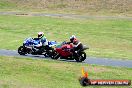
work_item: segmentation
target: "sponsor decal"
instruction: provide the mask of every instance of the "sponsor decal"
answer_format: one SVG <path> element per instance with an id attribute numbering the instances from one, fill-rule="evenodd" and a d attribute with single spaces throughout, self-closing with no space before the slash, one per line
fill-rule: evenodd
<path id="1" fill-rule="evenodd" d="M 81 71 L 82 73 L 82 75 L 79 79 L 80 84 L 83 86 L 130 86 L 131 84 L 131 80 L 126 80 L 118 79 L 120 80 L 116 79 L 89 79 L 88 76 L 88 72 L 85 72 L 83 67 Z"/>

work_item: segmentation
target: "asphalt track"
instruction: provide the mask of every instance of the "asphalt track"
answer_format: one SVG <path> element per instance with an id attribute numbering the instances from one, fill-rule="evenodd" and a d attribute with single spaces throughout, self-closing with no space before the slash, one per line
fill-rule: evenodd
<path id="1" fill-rule="evenodd" d="M 83 62 L 81 63 L 92 64 L 101 65 L 105 66 L 109 66 L 122 67 L 132 68 L 132 60 L 119 60 L 115 59 L 103 58 L 90 57 L 86 57 L 88 58 Z M 27 59 L 27 57 L 35 59 L 48 59 L 53 60 L 49 58 L 45 58 L 44 56 L 40 55 L 28 55 L 22 56 L 18 54 L 16 50 L 7 50 L 3 49 L 1 50 L 0 51 L 0 56 L 11 56 L 22 57 L 22 58 L 26 57 Z M 61 61 L 72 62 L 76 63 L 76 61 L 74 60 L 58 60 Z"/>
<path id="2" fill-rule="evenodd" d="M 46 13 L 42 13 L 38 12 L 40 13 L 37 13 L 33 12 L 35 13 L 27 12 L 6 12 L 2 11 L 4 12 L 0 11 L 0 15 L 11 15 L 24 16 L 41 16 L 54 17 L 60 17 L 67 18 L 80 19 L 105 19 L 109 20 L 114 19 L 116 20 L 119 19 L 132 20 L 132 17 L 122 16 L 96 16 L 84 15 L 70 14 L 60 14 Z"/>

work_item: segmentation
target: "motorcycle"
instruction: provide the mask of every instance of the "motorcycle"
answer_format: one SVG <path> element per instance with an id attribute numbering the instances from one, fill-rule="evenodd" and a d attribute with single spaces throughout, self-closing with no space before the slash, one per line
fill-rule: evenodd
<path id="1" fill-rule="evenodd" d="M 74 47 L 72 44 L 66 44 L 64 41 L 63 43 L 55 47 L 55 49 L 52 53 L 52 54 L 51 58 L 54 59 L 59 59 L 57 58 L 63 59 L 72 60 L 76 60 L 77 62 L 81 62 L 85 60 L 86 58 L 86 53 L 84 52 L 86 49 L 90 49 L 89 48 L 85 46 L 84 45 L 82 50 L 78 52 L 79 51 L 73 51 L 75 52 L 72 51 Z"/>
<path id="2" fill-rule="evenodd" d="M 34 38 L 34 39 L 30 37 L 26 39 L 25 39 L 23 43 L 23 45 L 18 48 L 18 53 L 21 55 L 29 54 L 36 55 L 44 55 L 46 57 L 51 55 L 52 51 L 54 51 L 53 45 L 54 46 L 56 46 L 57 42 L 55 41 L 50 41 L 48 42 L 48 46 L 36 47 L 35 46 L 39 44 L 40 44 L 40 40 L 38 38 Z"/>

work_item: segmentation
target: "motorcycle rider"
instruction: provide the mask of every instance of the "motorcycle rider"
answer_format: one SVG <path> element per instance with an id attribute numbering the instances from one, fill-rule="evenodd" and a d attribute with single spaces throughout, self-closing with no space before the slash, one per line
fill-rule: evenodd
<path id="1" fill-rule="evenodd" d="M 44 46 L 46 50 L 48 47 L 48 41 L 46 37 L 45 37 L 43 32 L 38 32 L 38 38 L 34 38 L 35 41 L 35 39 L 40 41 L 39 44 L 35 45 L 35 47 L 36 49 L 34 50 L 39 51 L 40 50 L 41 51 L 40 48 L 41 50 L 42 46 Z M 40 53 L 41 53 L 42 52 L 40 52 Z"/>
<path id="2" fill-rule="evenodd" d="M 43 46 L 47 46 L 48 45 L 48 41 L 46 37 L 45 37 L 43 32 L 38 32 L 38 38 L 42 44 Z"/>
<path id="3" fill-rule="evenodd" d="M 67 44 L 71 44 L 72 42 L 73 46 L 73 49 L 70 50 L 74 53 L 72 54 L 76 54 L 83 50 L 83 44 L 77 39 L 75 35 L 72 35 L 70 38 L 70 42 L 67 42 Z"/>
<path id="4" fill-rule="evenodd" d="M 83 45 L 79 40 L 75 38 L 73 41 L 73 46 L 74 46 L 73 50 L 75 53 L 75 51 L 79 52 L 83 50 Z"/>
<path id="5" fill-rule="evenodd" d="M 38 47 L 39 47 L 48 45 L 48 41 L 46 37 L 45 37 L 43 32 L 38 32 L 38 37 L 33 39 L 35 40 L 39 40 L 41 42 L 37 45 L 35 46 Z"/>

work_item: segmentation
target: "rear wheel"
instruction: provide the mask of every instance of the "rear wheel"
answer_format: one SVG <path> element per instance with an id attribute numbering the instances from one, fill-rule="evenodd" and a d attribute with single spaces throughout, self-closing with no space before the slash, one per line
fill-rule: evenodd
<path id="1" fill-rule="evenodd" d="M 86 58 L 86 53 L 85 52 L 81 52 L 81 55 L 80 55 L 83 62 Z"/>
<path id="2" fill-rule="evenodd" d="M 44 47 L 43 50 L 43 52 L 45 52 L 44 56 L 49 57 L 51 57 L 53 52 L 54 52 L 54 48 L 50 47 Z"/>
<path id="3" fill-rule="evenodd" d="M 85 60 L 86 58 L 86 53 L 85 52 L 81 52 L 76 56 L 75 60 L 78 62 L 81 62 Z"/>
<path id="4" fill-rule="evenodd" d="M 18 49 L 18 53 L 21 55 L 25 55 L 26 53 L 24 51 L 24 47 L 22 46 L 21 45 Z"/>
<path id="5" fill-rule="evenodd" d="M 55 51 L 53 51 L 51 57 L 53 59 L 58 59 L 60 57 L 59 53 L 58 53 Z"/>
<path id="6" fill-rule="evenodd" d="M 50 48 L 47 53 L 49 57 L 52 57 L 52 52 L 53 54 L 54 50 L 53 48 Z"/>

